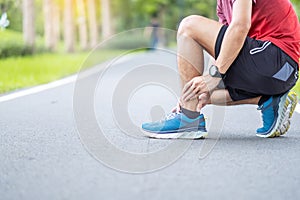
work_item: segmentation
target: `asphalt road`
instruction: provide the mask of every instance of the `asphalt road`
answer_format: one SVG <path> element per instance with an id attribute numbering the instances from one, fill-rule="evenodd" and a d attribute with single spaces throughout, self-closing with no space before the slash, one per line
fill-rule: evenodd
<path id="1" fill-rule="evenodd" d="M 0 198 L 4 200 L 13 199 L 144 199 L 152 199 L 252 199 L 300 199 L 300 193 L 300 115 L 295 112 L 290 130 L 286 136 L 273 139 L 263 139 L 255 136 L 255 131 L 261 124 L 260 113 L 256 110 L 256 106 L 239 106 L 216 110 L 211 106 L 202 111 L 207 115 L 209 131 L 217 127 L 222 131 L 212 134 L 205 140 L 196 140 L 191 142 L 147 139 L 138 130 L 138 126 L 144 121 L 159 118 L 176 103 L 176 92 L 171 89 L 176 86 L 174 75 L 177 63 L 172 54 L 165 52 L 151 53 L 126 56 L 103 71 L 101 77 L 96 72 L 84 78 L 85 85 L 81 88 L 71 83 L 30 95 L 0 103 Z M 85 117 L 84 112 L 89 112 L 89 108 L 93 108 L 98 125 L 102 127 L 101 134 L 117 148 L 133 156 L 133 161 L 140 164 L 136 166 L 129 160 L 108 150 L 109 146 L 101 143 L 97 144 L 97 137 L 90 137 L 91 147 L 83 141 L 85 132 L 92 134 L 94 130 L 89 118 L 89 113 Z M 175 141 L 179 148 L 177 160 L 172 160 L 174 154 L 168 156 L 163 150 L 170 148 Z M 146 156 L 152 152 L 160 152 L 161 158 L 152 158 L 153 162 L 142 162 L 138 156 L 142 154 Z M 201 148 L 208 144 L 207 157 L 200 159 Z M 94 96 L 88 96 L 88 89 L 95 86 Z M 142 173 L 145 168 L 153 172 Z M 214 119 L 225 123 L 214 123 Z M 128 111 L 128 115 L 123 115 L 123 111 Z M 99 152 L 98 156 L 91 151 Z M 98 69 L 104 69 L 102 64 Z M 156 70 L 159 66 L 163 70 Z M 151 83 L 153 76 L 155 80 Z"/>

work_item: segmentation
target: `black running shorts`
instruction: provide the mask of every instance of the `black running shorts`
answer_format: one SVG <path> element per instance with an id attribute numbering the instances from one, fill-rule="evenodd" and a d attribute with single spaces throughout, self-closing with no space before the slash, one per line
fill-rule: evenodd
<path id="1" fill-rule="evenodd" d="M 233 101 L 235 101 L 267 95 L 278 95 L 286 92 L 292 88 L 296 84 L 298 77 L 298 63 L 296 62 L 279 48 L 270 42 L 257 40 L 247 37 L 243 47 L 238 56 L 226 73 L 223 78 L 224 83 Z M 215 47 L 215 54 L 217 59 L 220 52 L 223 38 L 228 26 L 223 26 L 218 35 Z"/>

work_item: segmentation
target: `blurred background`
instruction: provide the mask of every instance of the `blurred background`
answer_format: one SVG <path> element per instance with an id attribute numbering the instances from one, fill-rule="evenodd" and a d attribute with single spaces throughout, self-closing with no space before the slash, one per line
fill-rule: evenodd
<path id="1" fill-rule="evenodd" d="M 0 0 L 0 94 L 9 92 L 18 89 L 49 82 L 74 73 L 79 70 L 81 64 L 93 48 L 102 41 L 109 38 L 115 34 L 124 31 L 136 28 L 147 27 L 144 34 L 131 35 L 131 37 L 120 38 L 106 49 L 101 52 L 101 58 L 103 61 L 113 57 L 117 53 L 125 49 L 133 49 L 142 46 L 147 46 L 151 45 L 150 49 L 155 49 L 158 45 L 158 36 L 163 42 L 159 45 L 169 46 L 174 45 L 175 38 L 171 38 L 163 32 L 158 33 L 159 27 L 176 30 L 181 19 L 186 16 L 192 14 L 196 14 L 216 19 L 216 0 L 102 0 Z M 300 16 L 300 0 L 292 0 L 292 2 L 299 16 Z"/>

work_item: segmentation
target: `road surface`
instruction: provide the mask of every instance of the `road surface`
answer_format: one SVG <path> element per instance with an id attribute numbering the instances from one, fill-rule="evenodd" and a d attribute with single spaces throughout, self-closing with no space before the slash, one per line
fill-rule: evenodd
<path id="1" fill-rule="evenodd" d="M 224 121 L 219 138 L 209 136 L 206 140 L 194 140 L 188 149 L 173 163 L 152 172 L 138 174 L 121 172 L 96 159 L 87 149 L 80 138 L 74 105 L 77 100 L 74 96 L 75 86 L 74 81 L 54 88 L 6 101 L 0 103 L 0 195 L 2 200 L 15 199 L 90 199 L 141 199 L 145 200 L 160 199 L 229 199 L 257 199 L 300 199 L 300 186 L 300 115 L 296 112 L 293 117 L 291 129 L 286 136 L 273 139 L 263 139 L 255 136 L 255 131 L 261 124 L 260 113 L 256 110 L 256 106 L 243 106 L 229 107 L 222 111 Z M 131 122 L 138 127 L 142 121 L 159 118 L 175 104 L 176 98 L 170 88 L 162 84 L 142 85 L 131 92 L 129 99 L 114 99 L 117 95 L 114 89 L 132 70 L 142 67 L 160 66 L 167 71 L 176 69 L 176 61 L 173 54 L 162 52 L 150 52 L 126 57 L 105 70 L 100 78 L 98 73 L 88 75 L 85 80 L 98 83 L 95 92 L 94 111 L 98 122 L 103 128 L 103 132 L 109 141 L 120 149 L 134 154 L 151 152 L 166 148 L 174 141 L 148 139 L 138 134 L 136 138 L 131 135 L 124 134 L 115 122 L 115 118 L 112 114 L 115 108 L 118 116 L 118 108 L 113 102 L 128 102 L 127 108 Z M 217 142 L 210 153 L 203 159 L 199 159 L 199 154 L 205 141 Z M 208 107 L 204 112 L 212 130 L 212 107 Z M 149 74 L 140 74 L 139 78 L 146 79 L 155 72 L 159 78 L 160 71 L 153 72 Z M 115 154 L 111 154 L 109 158 L 114 158 Z M 101 64 L 98 69 L 104 70 Z"/>

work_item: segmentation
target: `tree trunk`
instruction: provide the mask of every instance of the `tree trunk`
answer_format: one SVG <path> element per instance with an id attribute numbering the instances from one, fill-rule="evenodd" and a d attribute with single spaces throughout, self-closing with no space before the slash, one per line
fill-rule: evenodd
<path id="1" fill-rule="evenodd" d="M 54 50 L 55 46 L 54 41 L 54 36 L 53 17 L 56 15 L 52 12 L 54 11 L 52 0 L 44 0 L 43 2 L 44 20 L 44 32 L 45 44 L 46 48 L 50 50 Z"/>
<path id="2" fill-rule="evenodd" d="M 87 29 L 86 16 L 84 0 L 77 0 L 77 4 L 78 16 L 78 24 L 79 34 L 80 46 L 82 50 L 86 50 L 88 47 L 88 42 Z"/>
<path id="3" fill-rule="evenodd" d="M 88 4 L 87 2 L 88 7 L 89 27 L 90 41 L 90 45 L 92 48 L 96 46 L 98 42 L 98 31 L 96 15 L 96 11 L 95 0 L 88 0 Z"/>
<path id="4" fill-rule="evenodd" d="M 22 11 L 23 9 L 23 36 L 25 44 L 33 48 L 34 48 L 35 42 L 35 9 L 34 0 L 23 0 Z"/>
<path id="5" fill-rule="evenodd" d="M 59 5 L 55 4 L 54 5 L 53 10 L 54 8 L 54 14 L 52 22 L 54 23 L 52 23 L 53 31 L 53 47 L 55 51 L 57 48 L 57 46 L 60 40 L 60 33 L 61 17 L 61 11 Z"/>
<path id="6" fill-rule="evenodd" d="M 64 0 L 64 37 L 65 47 L 67 52 L 73 52 L 74 50 L 75 37 L 74 28 L 74 23 L 73 4 L 73 0 Z"/>
<path id="7" fill-rule="evenodd" d="M 111 15 L 110 4 L 110 0 L 101 0 L 102 4 L 101 6 L 102 20 L 102 36 L 104 39 L 112 35 L 112 28 Z"/>

